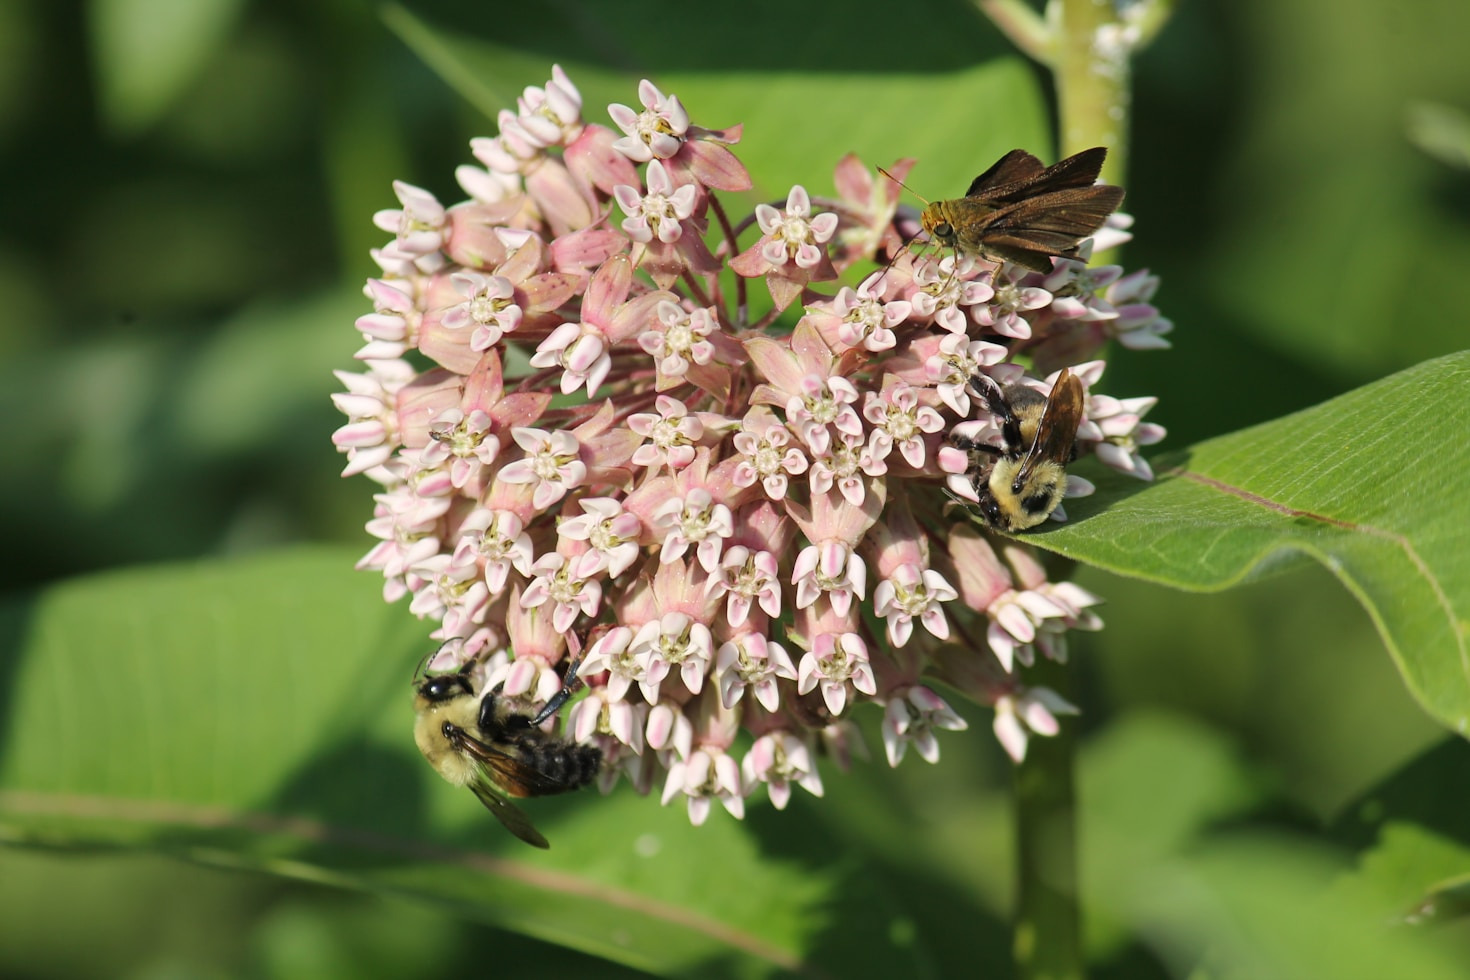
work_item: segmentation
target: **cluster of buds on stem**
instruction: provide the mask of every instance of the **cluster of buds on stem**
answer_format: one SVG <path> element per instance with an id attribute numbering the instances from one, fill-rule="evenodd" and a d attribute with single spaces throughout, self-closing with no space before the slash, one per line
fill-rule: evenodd
<path id="1" fill-rule="evenodd" d="M 820 796 L 819 752 L 845 759 L 858 744 L 849 718 L 864 700 L 880 704 L 886 757 L 895 766 L 909 748 L 937 760 L 936 730 L 965 728 L 931 679 L 995 709 L 995 732 L 1013 758 L 1072 708 L 1051 691 L 1025 685 L 1017 666 L 1064 655 L 1067 630 L 1100 628 L 1091 593 L 1048 576 L 1026 545 L 981 529 L 953 513 L 950 489 L 965 479 L 940 464 L 953 426 L 994 421 L 973 379 L 1046 387 L 1067 366 L 1091 389 L 1103 373 L 1102 346 L 1160 347 L 1170 325 L 1149 302 L 1157 282 L 1147 274 L 1059 258 L 1049 275 L 964 257 L 903 250 L 914 216 L 899 209 L 898 188 L 850 155 L 836 163 L 834 199 L 815 198 L 802 186 L 742 218 L 732 210 L 753 182 L 731 148 L 742 132 L 697 127 L 678 99 L 643 81 L 640 108 L 609 106 L 614 129 L 583 120 L 581 93 L 557 67 L 499 118 L 499 136 L 472 141 L 475 165 L 455 174 L 469 200 L 447 208 L 425 189 L 395 183 L 401 207 L 374 216 L 393 239 L 372 254 L 383 274 L 367 282 L 360 373 L 341 372 L 336 404 L 350 419 L 333 437 L 348 467 L 379 485 L 369 532 L 379 541 L 359 565 L 382 573 L 387 601 L 410 597 L 412 613 L 434 621 L 445 659 L 469 664 L 508 698 L 544 702 L 565 682 L 566 663 L 578 653 L 589 692 L 568 712 L 568 733 L 603 748 L 605 789 L 625 775 L 639 790 L 685 800 L 696 823 L 716 800 L 736 816 L 762 783 L 780 808 L 795 784 Z M 1140 418 L 1155 400 L 1089 394 L 1077 448 L 1142 479 L 1152 476 L 1136 450 L 1163 435 Z M 1115 215 L 1098 244 L 1125 241 L 1126 219 Z M 817 290 L 847 273 L 856 286 Z M 914 162 L 902 159 L 887 169 L 901 179 Z"/>

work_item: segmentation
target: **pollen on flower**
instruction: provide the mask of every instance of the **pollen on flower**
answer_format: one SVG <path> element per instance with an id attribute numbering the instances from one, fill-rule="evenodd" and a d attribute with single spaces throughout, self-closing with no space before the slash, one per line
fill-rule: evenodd
<path id="1" fill-rule="evenodd" d="M 544 84 L 528 86 L 454 174 L 469 200 L 447 205 L 424 189 L 398 181 L 374 222 L 385 234 L 364 292 L 370 307 L 350 325 L 356 370 L 339 372 L 334 404 L 347 417 L 331 441 L 372 485 L 370 548 L 357 565 L 382 575 L 384 597 L 431 621 L 455 663 L 524 705 L 542 702 L 575 678 L 589 689 L 564 715 L 566 733 L 603 751 L 598 783 L 683 801 L 696 824 L 718 805 L 736 818 L 760 787 L 782 809 L 796 787 L 821 797 L 820 757 L 849 758 L 858 737 L 853 716 L 881 709 L 885 757 L 939 759 L 941 741 L 966 726 L 933 683 L 994 709 L 993 735 L 1019 760 L 1029 739 L 1053 734 L 1072 705 L 1026 679 L 1037 657 L 1066 661 L 1070 636 L 1101 628 L 1097 595 L 1049 576 L 1025 542 L 955 512 L 955 500 L 978 502 L 998 457 L 1025 455 L 998 399 L 1008 391 L 1052 391 L 1064 366 L 1085 385 L 1076 452 L 1139 480 L 1153 478 L 1144 450 L 1164 437 L 1150 395 L 1101 391 L 1105 344 L 1127 352 L 1166 348 L 1173 325 L 1155 304 L 1156 275 L 1091 264 L 1089 240 L 1044 272 L 937 249 L 919 256 L 903 243 L 920 225 L 868 165 L 834 147 L 835 179 L 814 171 L 778 205 L 743 206 L 733 195 L 754 184 L 734 150 L 746 134 L 736 120 L 696 120 L 699 111 L 645 79 L 629 104 L 589 113 L 575 82 L 555 65 Z M 1099 248 L 1126 241 L 1129 220 L 1117 215 L 1096 233 Z M 747 301 L 752 279 L 763 283 L 772 303 Z M 1069 497 L 1092 486 L 1069 470 Z M 835 198 L 806 189 L 836 184 Z M 888 167 L 900 179 L 914 161 Z"/>
<path id="2" fill-rule="evenodd" d="M 715 347 L 706 338 L 717 328 L 707 309 L 686 311 L 674 303 L 665 301 L 658 305 L 656 322 L 638 337 L 639 347 L 657 359 L 658 372 L 675 380 L 687 374 L 691 366 L 708 364 L 713 356 Z"/>
<path id="3" fill-rule="evenodd" d="M 755 212 L 757 223 L 769 241 L 762 251 L 763 257 L 774 266 L 784 265 L 789 259 L 802 269 L 812 269 L 821 262 L 825 254 L 820 246 L 830 240 L 838 226 L 838 216 L 830 211 L 812 217 L 810 197 L 803 186 L 795 185 L 789 193 L 785 210 L 781 211 L 764 204 L 757 205 Z"/>
<path id="4" fill-rule="evenodd" d="M 739 455 L 739 461 L 732 475 L 737 486 L 748 487 L 759 481 L 768 495 L 773 499 L 779 500 L 785 497 L 788 477 L 805 473 L 810 462 L 800 449 L 790 445 L 790 433 L 782 424 L 756 419 L 748 415 L 742 422 L 742 431 L 734 435 L 733 447 Z"/>
<path id="5" fill-rule="evenodd" d="M 514 285 L 503 276 L 487 276 L 473 272 L 458 272 L 451 277 L 452 284 L 465 301 L 450 307 L 439 320 L 448 329 L 457 329 L 472 325 L 474 329 L 470 342 L 471 349 L 477 351 L 487 350 L 495 346 L 505 334 L 515 330 L 525 313 L 515 301 Z"/>
<path id="6" fill-rule="evenodd" d="M 670 158 L 679 151 L 683 137 L 690 124 L 690 118 L 676 96 L 666 96 L 651 82 L 646 80 L 640 84 L 639 95 L 644 108 L 640 114 L 621 104 L 609 105 L 609 113 L 613 120 L 627 135 L 611 145 L 635 162 L 647 162 L 655 158 Z"/>

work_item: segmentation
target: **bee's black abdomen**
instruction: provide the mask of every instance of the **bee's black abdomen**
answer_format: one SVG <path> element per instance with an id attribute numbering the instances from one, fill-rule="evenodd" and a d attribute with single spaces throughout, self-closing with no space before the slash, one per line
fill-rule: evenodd
<path id="1" fill-rule="evenodd" d="M 537 795 L 544 795 L 575 790 L 590 783 L 600 770 L 603 752 L 597 747 L 544 736 L 536 729 L 531 729 L 537 734 L 515 738 L 516 747 L 523 761 L 544 776 L 555 788 L 542 788 Z"/>
<path id="2" fill-rule="evenodd" d="M 600 749 L 592 745 L 570 744 L 566 760 L 568 769 L 566 777 L 569 789 L 579 788 L 591 782 L 597 775 L 601 768 L 603 755 Z"/>

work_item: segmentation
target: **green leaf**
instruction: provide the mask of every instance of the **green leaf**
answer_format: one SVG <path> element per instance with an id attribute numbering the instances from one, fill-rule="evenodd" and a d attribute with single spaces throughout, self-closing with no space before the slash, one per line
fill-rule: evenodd
<path id="1" fill-rule="evenodd" d="M 1326 566 L 1364 605 L 1413 694 L 1432 715 L 1462 734 L 1470 730 L 1470 658 L 1466 644 L 1470 580 L 1470 446 L 1464 434 L 1470 430 L 1470 352 L 1433 360 L 1287 417 L 1208 441 L 1155 462 L 1159 479 L 1150 485 L 1084 468 L 1100 484 L 1097 495 L 1068 502 L 1069 524 L 1026 537 L 1030 543 L 1112 571 L 1183 589 L 1215 591 L 1280 570 L 1309 557 Z"/>
<path id="2" fill-rule="evenodd" d="M 1344 872 L 1344 855 L 1294 821 L 1264 822 L 1260 810 L 1273 802 L 1265 792 L 1270 780 L 1226 734 L 1194 720 L 1149 711 L 1126 713 L 1087 740 L 1079 765 L 1079 813 L 1085 914 L 1093 963 L 1117 956 L 1131 942 L 1144 944 L 1179 977 L 1199 968 L 1203 951 L 1209 977 L 1454 977 L 1463 972 L 1463 952 L 1422 930 L 1394 927 L 1409 908 L 1402 883 L 1387 873 Z M 1417 854 L 1418 883 L 1436 882 L 1463 866 L 1451 848 Z M 1388 790 L 1392 800 L 1402 801 L 1405 795 Z"/>
<path id="3" fill-rule="evenodd" d="M 749 826 L 716 811 L 702 828 L 691 827 L 682 807 L 663 808 L 623 787 L 606 800 L 591 792 L 524 805 L 553 844 L 550 852 L 535 851 L 506 834 L 469 794 L 444 782 L 420 759 L 411 739 L 410 677 L 428 642 L 406 610 L 383 603 L 375 576 L 352 571 L 354 555 L 339 550 L 305 549 L 250 560 L 117 572 L 59 586 L 0 616 L 10 670 L 0 680 L 7 725 L 0 751 L 0 842 L 57 848 L 143 848 L 208 863 L 435 901 L 466 916 L 658 973 L 795 971 L 812 961 L 840 976 L 874 963 L 906 976 L 926 954 L 921 943 L 891 944 L 851 962 L 860 946 L 831 937 L 891 932 L 903 922 L 878 873 L 851 854 L 824 852 L 822 826 L 795 813 L 782 814 L 782 836 L 793 857 L 769 857 Z"/>
<path id="4" fill-rule="evenodd" d="M 148 127 L 186 91 L 231 31 L 243 6 L 240 0 L 92 0 L 90 26 L 99 83 L 99 101 L 105 117 L 116 131 L 131 134 Z"/>
<path id="5" fill-rule="evenodd" d="M 743 139 L 734 149 L 750 172 L 759 198 L 783 198 L 792 184 L 801 183 L 814 193 L 825 193 L 831 185 L 831 171 L 843 153 L 851 151 L 870 164 L 886 164 L 900 157 L 917 157 L 923 165 L 914 187 L 935 198 L 958 195 L 976 174 L 1008 150 L 1021 145 L 1045 154 L 1051 142 L 1044 101 L 1031 67 L 1019 57 L 996 57 L 977 63 L 973 52 L 962 70 L 873 73 L 867 64 L 854 64 L 849 71 L 786 70 L 767 67 L 759 71 L 668 69 L 646 73 L 663 92 L 677 95 L 698 124 L 718 129 L 744 123 Z M 504 35 L 492 41 L 436 28 L 399 6 L 385 7 L 385 21 L 443 80 L 492 120 L 501 109 L 512 109 L 525 86 L 546 84 L 553 59 Z M 584 119 L 614 129 L 605 107 L 616 102 L 638 108 L 638 72 L 605 68 L 592 60 L 558 55 L 557 59 L 582 94 Z M 634 63 L 642 28 L 636 16 L 614 18 L 598 49 L 625 55 L 619 62 Z M 750 30 L 750 18 L 742 11 L 732 30 Z"/>
<path id="6" fill-rule="evenodd" d="M 1358 865 L 1336 885 L 1347 895 L 1378 895 L 1380 916 L 1405 921 L 1441 921 L 1466 915 L 1467 871 L 1470 866 L 1470 826 L 1466 823 L 1462 795 L 1446 789 L 1460 786 L 1470 758 L 1470 745 L 1460 738 L 1446 738 L 1369 789 L 1343 809 L 1331 831 L 1334 838 L 1359 853 Z"/>

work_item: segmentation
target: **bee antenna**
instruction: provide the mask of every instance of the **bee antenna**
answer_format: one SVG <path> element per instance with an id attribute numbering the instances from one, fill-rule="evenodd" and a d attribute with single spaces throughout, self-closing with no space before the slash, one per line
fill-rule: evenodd
<path id="1" fill-rule="evenodd" d="M 417 667 L 414 674 L 414 685 L 418 684 L 421 678 L 426 677 L 429 665 L 448 647 L 452 644 L 463 644 L 462 638 L 453 638 L 442 643 L 432 651 L 422 658 Z M 465 671 L 474 661 L 468 660 L 460 667 L 460 671 Z"/>

